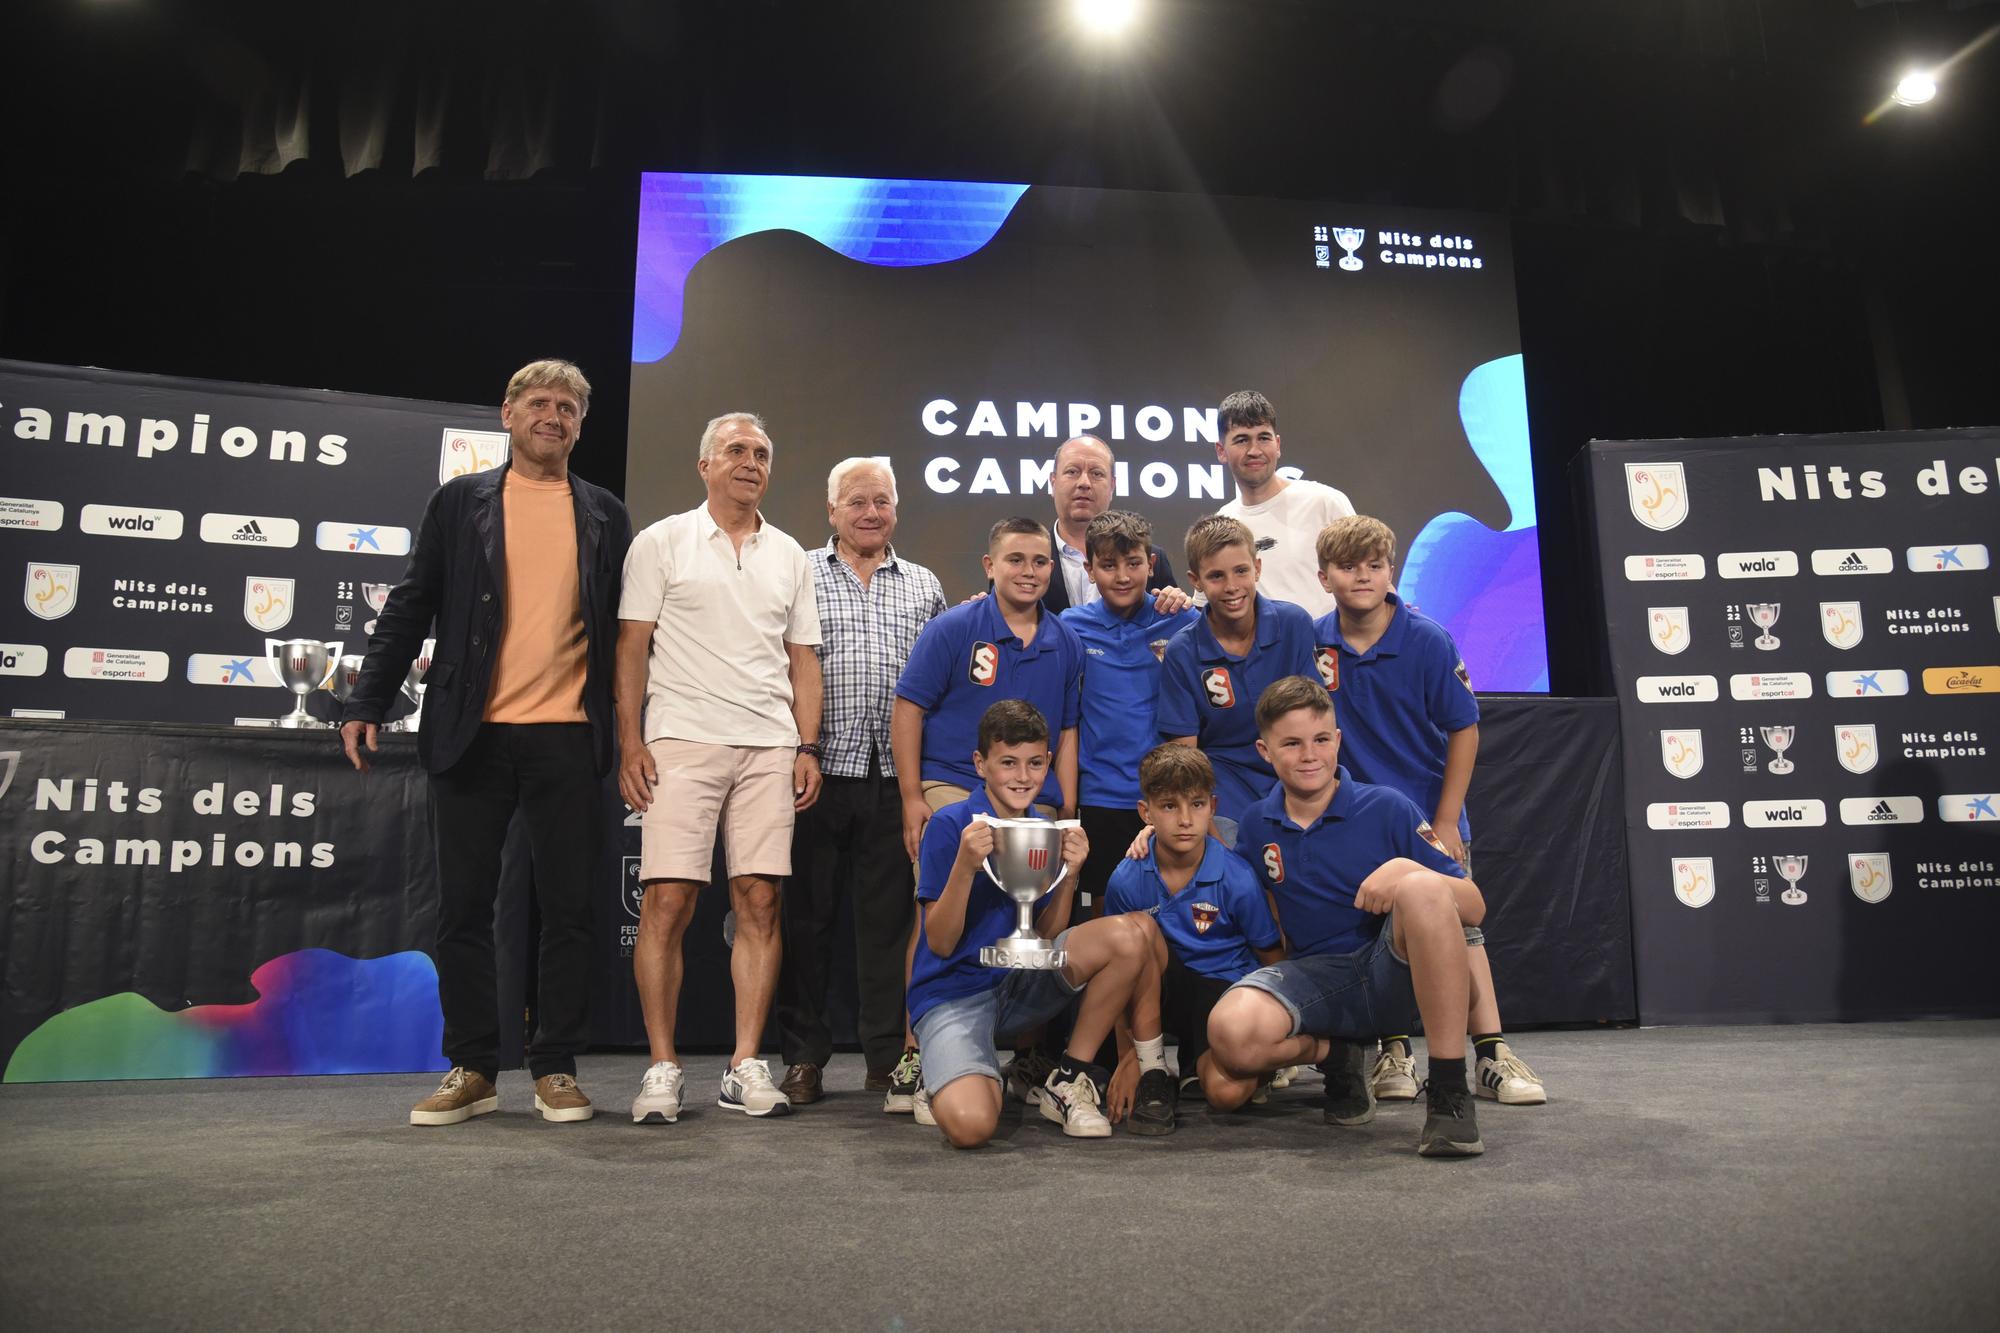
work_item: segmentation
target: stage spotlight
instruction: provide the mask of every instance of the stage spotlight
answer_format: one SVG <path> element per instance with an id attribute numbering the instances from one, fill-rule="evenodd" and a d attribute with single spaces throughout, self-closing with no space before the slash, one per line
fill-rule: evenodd
<path id="1" fill-rule="evenodd" d="M 1924 71 L 1913 71 L 1903 76 L 1896 86 L 1892 95 L 1895 102 L 1903 106 L 1918 106 L 1932 101 L 1937 93 L 1937 84 L 1933 75 Z"/>
<path id="2" fill-rule="evenodd" d="M 1078 24 L 1088 31 L 1103 35 L 1112 35 L 1129 28 L 1138 15 L 1139 0 L 1072 0 L 1071 8 Z"/>

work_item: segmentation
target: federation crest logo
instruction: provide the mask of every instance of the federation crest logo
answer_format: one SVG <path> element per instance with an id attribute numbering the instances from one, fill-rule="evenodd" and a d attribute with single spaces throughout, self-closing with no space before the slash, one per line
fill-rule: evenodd
<path id="1" fill-rule="evenodd" d="M 1874 769 L 1879 757 L 1875 724 L 1842 724 L 1835 727 L 1836 750 L 1839 762 L 1844 769 L 1855 774 L 1864 774 Z"/>
<path id="2" fill-rule="evenodd" d="M 16 771 L 21 754 L 20 750 L 0 753 L 0 797 L 4 797 L 10 787 Z"/>
<path id="3" fill-rule="evenodd" d="M 1664 463 L 1624 464 L 1630 512 L 1644 526 L 1657 531 L 1671 530 L 1683 523 L 1689 512 L 1682 463 Z"/>
<path id="4" fill-rule="evenodd" d="M 504 431 L 471 430 L 447 428 L 443 433 L 437 481 L 442 484 L 456 477 L 492 469 L 506 461 L 509 454 L 509 435 Z"/>
<path id="5" fill-rule="evenodd" d="M 1214 667 L 1201 672 L 1201 685 L 1211 706 L 1219 709 L 1233 707 L 1235 700 L 1233 685 L 1228 668 Z"/>
<path id="6" fill-rule="evenodd" d="M 1686 650 L 1691 641 L 1688 607 L 1653 607 L 1648 609 L 1650 639 L 1653 646 L 1662 653 L 1676 655 Z"/>
<path id="7" fill-rule="evenodd" d="M 1329 692 L 1338 691 L 1339 673 L 1339 653 L 1337 647 L 1330 645 L 1319 645 L 1316 650 L 1314 660 L 1322 683 Z"/>
<path id="8" fill-rule="evenodd" d="M 251 627 L 261 632 L 270 633 L 282 628 L 292 620 L 295 579 L 258 576 L 248 576 L 245 581 L 243 615 Z"/>
<path id="9" fill-rule="evenodd" d="M 1673 777 L 1690 780 L 1701 772 L 1704 762 L 1702 732 L 1698 729 L 1666 730 L 1659 733 L 1663 766 Z"/>
<path id="10" fill-rule="evenodd" d="M 75 608 L 78 599 L 79 565 L 28 562 L 24 598 L 26 609 L 39 618 L 53 620 L 67 615 Z"/>
<path id="11" fill-rule="evenodd" d="M 997 680 L 999 660 L 999 649 L 992 642 L 978 641 L 972 647 L 969 662 L 968 676 L 972 683 L 985 687 L 991 687 Z"/>
<path id="12" fill-rule="evenodd" d="M 1198 934 L 1205 935 L 1219 918 L 1219 908 L 1214 904 L 1203 902 L 1191 903 L 1192 924 Z"/>
<path id="13" fill-rule="evenodd" d="M 1284 882 L 1284 867 L 1281 851 L 1277 843 L 1267 843 L 1261 850 L 1262 865 L 1273 884 Z"/>
<path id="14" fill-rule="evenodd" d="M 1706 857 L 1676 858 L 1673 864 L 1673 885 L 1676 898 L 1686 906 L 1697 909 L 1707 905 L 1714 897 L 1712 858 Z"/>
<path id="15" fill-rule="evenodd" d="M 1849 856 L 1850 885 L 1855 896 L 1864 902 L 1872 904 L 1885 900 L 1894 891 L 1890 856 L 1885 853 L 1872 854 L 1853 854 Z"/>
<path id="16" fill-rule="evenodd" d="M 624 880 L 622 901 L 628 914 L 636 920 L 641 919 L 646 889 L 640 877 L 641 858 L 637 856 L 627 856 L 623 858 Z"/>
<path id="17" fill-rule="evenodd" d="M 1820 602 L 1822 630 L 1827 642 L 1837 649 L 1848 650 L 1858 645 L 1862 640 L 1864 631 L 1860 603 L 1856 601 Z"/>

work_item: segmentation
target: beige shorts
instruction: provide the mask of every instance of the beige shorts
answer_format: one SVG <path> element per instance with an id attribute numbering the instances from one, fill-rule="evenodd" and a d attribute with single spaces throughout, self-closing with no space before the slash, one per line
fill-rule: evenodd
<path id="1" fill-rule="evenodd" d="M 705 883 L 710 880 L 715 839 L 720 826 L 730 877 L 749 875 L 778 878 L 791 874 L 791 846 L 795 817 L 793 783 L 795 751 L 792 747 L 739 747 L 661 738 L 646 746 L 659 771 L 650 808 L 642 815 L 641 881 L 672 879 Z"/>

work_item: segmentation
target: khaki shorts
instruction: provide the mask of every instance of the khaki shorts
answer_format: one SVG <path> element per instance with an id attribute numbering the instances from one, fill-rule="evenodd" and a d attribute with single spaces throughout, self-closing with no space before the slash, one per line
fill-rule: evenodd
<path id="1" fill-rule="evenodd" d="M 715 837 L 720 826 L 730 875 L 780 878 L 791 874 L 791 846 L 795 817 L 793 783 L 795 751 L 792 747 L 740 747 L 661 738 L 646 746 L 659 771 L 652 802 L 642 817 L 641 881 L 669 879 L 707 883 L 711 878 Z"/>

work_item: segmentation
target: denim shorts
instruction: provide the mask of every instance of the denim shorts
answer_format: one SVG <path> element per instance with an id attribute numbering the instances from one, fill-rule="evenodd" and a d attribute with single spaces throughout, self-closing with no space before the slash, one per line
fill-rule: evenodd
<path id="1" fill-rule="evenodd" d="M 1061 969 L 1007 970 L 996 987 L 943 1001 L 930 1008 L 914 1025 L 921 1053 L 924 1086 L 933 1094 L 962 1075 L 981 1074 L 998 1082 L 1002 1076 L 995 1043 L 1031 1031 L 1060 1013 L 1081 988 L 1071 986 Z M 1055 938 L 1056 948 L 1066 947 L 1067 929 Z"/>
<path id="2" fill-rule="evenodd" d="M 1290 959 L 1249 972 L 1236 986 L 1258 989 L 1276 998 L 1293 1019 L 1290 1034 L 1363 1039 L 1387 1033 L 1408 1031 L 1418 1016 L 1409 963 L 1394 952 L 1390 922 L 1385 919 L 1375 942 L 1352 952 Z"/>

